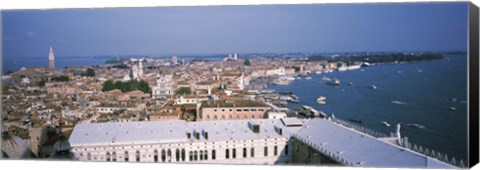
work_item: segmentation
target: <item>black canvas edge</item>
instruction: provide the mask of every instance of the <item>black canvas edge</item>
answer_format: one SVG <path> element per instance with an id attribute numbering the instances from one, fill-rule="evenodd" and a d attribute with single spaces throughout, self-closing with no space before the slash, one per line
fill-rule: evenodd
<path id="1" fill-rule="evenodd" d="M 469 60 L 468 64 L 469 70 L 469 90 L 469 96 L 468 129 L 469 133 L 468 142 L 468 164 L 470 168 L 477 164 L 479 161 L 479 96 L 479 9 L 476 5 L 471 2 L 469 2 L 468 33 L 469 44 L 468 49 L 468 56 Z"/>

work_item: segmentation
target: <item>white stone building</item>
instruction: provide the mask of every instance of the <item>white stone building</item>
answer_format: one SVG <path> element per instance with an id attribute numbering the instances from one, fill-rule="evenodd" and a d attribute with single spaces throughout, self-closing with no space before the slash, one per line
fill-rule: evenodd
<path id="1" fill-rule="evenodd" d="M 203 101 L 207 101 L 208 99 L 207 97 L 193 96 L 181 96 L 176 99 L 175 100 L 175 104 L 177 105 L 192 104 L 196 104 Z"/>
<path id="2" fill-rule="evenodd" d="M 270 120 L 262 119 L 189 122 L 181 120 L 146 122 L 78 124 L 75 128 L 69 140 L 76 160 L 89 161 L 145 162 L 180 162 L 211 163 L 248 164 L 278 164 L 289 163 L 292 159 L 292 150 L 288 141 L 291 134 L 299 130 L 303 121 L 293 118 Z"/>
<path id="3" fill-rule="evenodd" d="M 172 78 L 174 77 L 171 75 L 167 75 L 160 77 L 161 76 L 157 76 L 157 85 L 153 87 L 152 88 L 152 98 L 155 99 L 163 98 L 174 95 L 175 93 L 174 84 Z"/>

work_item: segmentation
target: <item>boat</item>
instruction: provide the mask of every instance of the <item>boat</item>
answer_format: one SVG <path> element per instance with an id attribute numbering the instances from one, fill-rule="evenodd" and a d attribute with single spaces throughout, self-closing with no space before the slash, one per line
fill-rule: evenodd
<path id="1" fill-rule="evenodd" d="M 332 80 L 327 82 L 328 85 L 332 85 L 336 86 L 340 85 L 340 81 L 338 79 L 334 79 Z"/>
<path id="2" fill-rule="evenodd" d="M 299 100 L 293 99 L 293 98 L 286 101 L 288 102 L 299 103 Z"/>
<path id="3" fill-rule="evenodd" d="M 371 64 L 367 62 L 363 62 L 361 66 L 363 67 L 367 67 L 371 66 Z"/>
<path id="4" fill-rule="evenodd" d="M 299 100 L 299 97 L 295 95 L 293 95 L 292 93 L 291 98 L 295 100 Z"/>
<path id="5" fill-rule="evenodd" d="M 349 70 L 353 70 L 362 68 L 361 67 L 360 63 L 359 65 L 351 65 L 346 68 Z"/>
<path id="6" fill-rule="evenodd" d="M 327 99 L 326 97 L 322 96 L 321 96 L 316 100 L 319 101 L 323 101 Z"/>
<path id="7" fill-rule="evenodd" d="M 321 74 L 323 72 L 319 71 L 314 72 L 317 74 Z"/>
<path id="8" fill-rule="evenodd" d="M 307 80 L 309 80 L 313 78 L 309 76 L 304 78 Z"/>
<path id="9" fill-rule="evenodd" d="M 455 98 L 450 98 L 449 101 L 453 102 L 457 102 L 457 99 Z"/>
<path id="10" fill-rule="evenodd" d="M 407 124 L 407 126 L 416 128 L 420 129 L 424 129 L 425 127 L 425 126 L 417 124 Z"/>
<path id="11" fill-rule="evenodd" d="M 381 121 L 381 123 L 387 127 L 390 127 L 390 124 L 389 123 L 385 121 Z"/>
<path id="12" fill-rule="evenodd" d="M 455 111 L 456 109 L 456 108 L 452 106 L 452 107 L 449 108 L 450 110 Z"/>
<path id="13" fill-rule="evenodd" d="M 322 104 L 326 104 L 326 100 L 325 102 L 326 98 L 327 97 L 321 96 L 318 98 L 317 97 L 317 101 L 316 99 L 317 103 Z"/>
<path id="14" fill-rule="evenodd" d="M 348 67 L 344 66 L 340 66 L 342 67 L 337 68 L 337 71 L 344 71 L 348 70 Z"/>
<path id="15" fill-rule="evenodd" d="M 368 86 L 372 89 L 376 89 L 378 88 L 374 85 Z"/>
<path id="16" fill-rule="evenodd" d="M 348 82 L 348 85 L 352 86 L 354 84 L 352 82 Z"/>

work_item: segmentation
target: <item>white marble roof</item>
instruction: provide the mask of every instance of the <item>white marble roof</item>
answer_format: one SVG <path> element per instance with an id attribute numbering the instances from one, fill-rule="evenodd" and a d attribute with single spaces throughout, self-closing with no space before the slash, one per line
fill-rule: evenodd
<path id="1" fill-rule="evenodd" d="M 85 146 L 114 145 L 133 144 L 155 144 L 162 143 L 208 141 L 246 140 L 256 139 L 277 138 L 288 138 L 291 134 L 297 131 L 302 127 L 285 127 L 280 119 L 252 119 L 248 120 L 225 120 L 193 122 L 187 122 L 182 120 L 162 121 L 140 122 L 119 122 L 97 123 L 85 123 L 76 125 L 69 140 L 72 147 Z M 260 133 L 254 133 L 248 126 L 248 122 L 254 122 L 260 125 Z M 200 139 L 195 139 L 193 135 L 193 131 L 200 132 Z M 282 137 L 275 129 L 275 127 L 284 129 Z M 202 134 L 202 130 L 208 132 L 208 140 L 206 140 Z M 189 131 L 192 135 L 190 139 L 186 136 Z"/>
<path id="2" fill-rule="evenodd" d="M 378 139 L 374 137 L 354 130 L 324 119 L 313 119 L 304 124 L 304 128 L 303 128 L 295 134 L 297 138 L 302 138 L 307 140 L 310 146 L 314 145 L 314 148 L 322 148 L 322 153 L 330 153 L 353 164 L 353 166 L 372 167 L 399 167 L 422 168 L 457 168 L 449 164 L 440 161 L 434 158 L 425 156 L 399 146 Z"/>

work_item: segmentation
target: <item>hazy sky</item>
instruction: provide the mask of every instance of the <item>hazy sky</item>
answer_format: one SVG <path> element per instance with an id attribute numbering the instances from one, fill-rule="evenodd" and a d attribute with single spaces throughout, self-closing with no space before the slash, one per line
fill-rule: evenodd
<path id="1" fill-rule="evenodd" d="M 346 4 L 250 6 L 193 7 L 124 8 L 98 9 L 30 10 L 2 11 L 2 41 L 4 57 L 47 56 L 49 47 L 53 46 L 56 56 L 76 56 L 128 54 L 170 54 L 256 52 L 335 52 L 358 51 L 408 51 L 467 50 L 467 17 L 468 7 L 466 2 L 454 3 Z"/>

